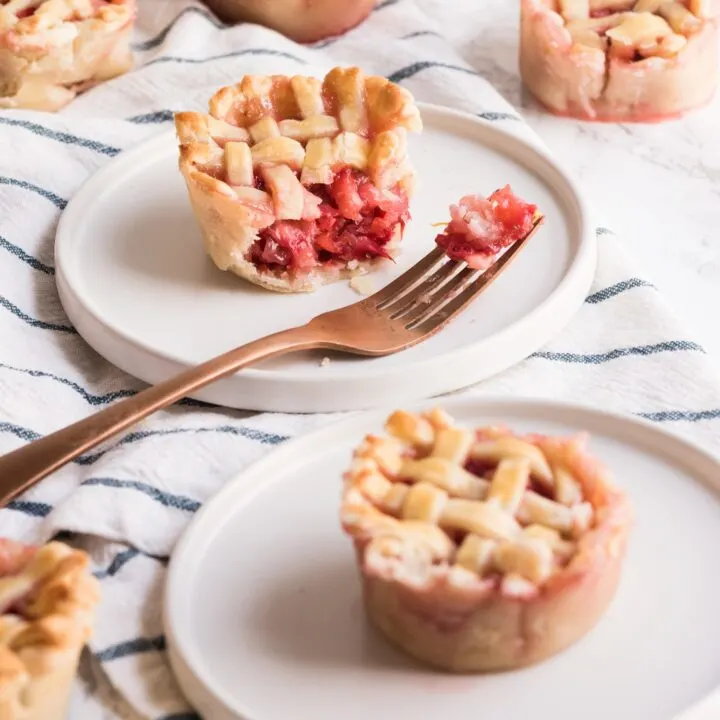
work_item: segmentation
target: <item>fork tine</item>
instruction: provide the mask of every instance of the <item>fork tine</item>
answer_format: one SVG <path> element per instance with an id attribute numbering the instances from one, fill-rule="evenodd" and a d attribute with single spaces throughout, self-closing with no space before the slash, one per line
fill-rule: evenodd
<path id="1" fill-rule="evenodd" d="M 432 301 L 432 296 L 442 291 L 447 283 L 453 280 L 456 273 L 463 268 L 464 264 L 448 259 L 444 263 L 435 268 L 432 273 L 426 275 L 422 282 L 416 285 L 405 293 L 391 298 L 381 308 L 390 313 L 391 319 L 398 319 L 404 316 L 410 311 L 418 307 L 427 308 Z"/>
<path id="2" fill-rule="evenodd" d="M 446 283 L 435 291 L 427 293 L 427 298 L 420 297 L 402 315 L 401 319 L 406 326 L 411 326 L 418 320 L 433 312 L 433 308 L 455 297 L 482 274 L 482 270 L 473 269 L 465 266 Z M 395 319 L 397 315 L 390 316 Z"/>
<path id="3" fill-rule="evenodd" d="M 456 279 L 465 274 L 465 287 L 461 281 L 453 282 L 453 288 L 448 291 L 448 286 L 444 288 L 445 292 L 433 298 L 434 302 L 428 305 L 422 313 L 416 313 L 411 321 L 405 323 L 406 329 L 424 332 L 429 332 L 439 329 L 465 308 L 475 297 L 481 293 L 505 270 L 534 234 L 542 223 L 544 218 L 539 218 L 530 232 L 523 238 L 514 243 L 496 262 L 484 271 L 463 272 L 457 275 Z M 468 281 L 470 275 L 477 272 L 481 274 Z"/>
<path id="4" fill-rule="evenodd" d="M 366 302 L 369 302 L 376 305 L 378 309 L 382 309 L 387 305 L 388 301 L 393 300 L 410 290 L 418 283 L 423 280 L 428 271 L 431 269 L 445 256 L 443 250 L 436 246 L 434 249 L 404 273 L 382 289 L 368 298 Z"/>

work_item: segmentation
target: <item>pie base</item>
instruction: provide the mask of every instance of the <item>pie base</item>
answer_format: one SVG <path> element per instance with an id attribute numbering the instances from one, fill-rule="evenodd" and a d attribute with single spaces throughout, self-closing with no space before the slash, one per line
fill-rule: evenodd
<path id="1" fill-rule="evenodd" d="M 537 0 L 523 0 L 521 20 L 520 66 L 522 80 L 530 93 L 553 114 L 582 120 L 613 122 L 659 122 L 680 117 L 709 103 L 715 94 L 720 71 L 717 49 L 719 30 L 717 18 L 705 19 L 702 30 L 689 38 L 686 46 L 673 58 L 654 57 L 637 62 L 629 62 L 615 58 L 607 59 L 604 51 L 572 43 L 569 33 L 552 22 L 547 6 Z"/>
<path id="2" fill-rule="evenodd" d="M 588 633 L 598 622 L 614 597 L 620 578 L 624 554 L 624 537 L 622 550 L 613 556 L 607 556 L 595 566 L 561 584 L 550 585 L 540 596 L 530 599 L 504 597 L 495 593 L 473 597 L 441 585 L 418 592 L 401 583 L 363 573 L 363 594 L 366 613 L 372 624 L 394 645 L 416 659 L 439 669 L 460 673 L 505 671 L 538 663 L 568 648 Z"/>

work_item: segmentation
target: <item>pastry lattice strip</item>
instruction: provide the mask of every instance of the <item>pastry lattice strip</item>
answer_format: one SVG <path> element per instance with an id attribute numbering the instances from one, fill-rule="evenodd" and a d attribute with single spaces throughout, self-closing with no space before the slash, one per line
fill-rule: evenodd
<path id="1" fill-rule="evenodd" d="M 278 219 L 311 219 L 313 210 L 299 201 L 302 186 L 331 183 L 339 169 L 350 168 L 363 172 L 376 187 L 386 191 L 398 186 L 411 191 L 414 172 L 407 157 L 407 131 L 420 131 L 422 122 L 410 93 L 384 78 L 364 75 L 358 68 L 335 68 L 321 81 L 312 77 L 246 76 L 237 85 L 221 89 L 210 101 L 210 114 L 187 112 L 175 115 L 180 145 L 197 154 L 198 145 L 209 144 L 224 149 L 224 155 L 207 153 L 215 162 L 197 167 L 216 178 L 220 175 L 231 189 L 254 186 L 256 174 L 263 177 L 263 167 L 286 165 L 298 174 L 294 179 L 287 175 L 283 193 L 270 191 L 270 197 Z M 241 200 L 245 194 L 235 192 Z"/>
<path id="2" fill-rule="evenodd" d="M 395 552 L 396 548 L 387 542 L 388 537 L 422 543 L 422 528 L 426 530 L 426 548 L 433 548 L 433 555 L 480 576 L 499 573 L 515 582 L 515 577 L 537 585 L 545 581 L 574 555 L 577 540 L 593 523 L 593 508 L 584 501 L 580 484 L 565 467 L 552 467 L 539 447 L 525 440 L 505 434 L 491 439 L 478 439 L 472 431 L 422 417 L 399 411 L 391 416 L 386 427 L 391 434 L 389 438 L 369 437 L 359 449 L 348 479 L 352 489 L 347 495 L 358 522 L 372 539 L 369 552 Z M 464 468 L 469 461 L 485 463 L 490 468 L 483 478 Z M 459 545 L 442 543 L 438 530 L 448 533 L 445 538 L 460 537 Z M 538 482 L 550 498 L 530 488 Z M 406 537 L 408 522 L 412 533 Z M 383 542 L 375 543 L 378 533 Z"/>

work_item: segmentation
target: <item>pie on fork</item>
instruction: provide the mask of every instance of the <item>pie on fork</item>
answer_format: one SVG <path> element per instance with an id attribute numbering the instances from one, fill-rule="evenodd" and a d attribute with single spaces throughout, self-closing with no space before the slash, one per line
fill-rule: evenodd
<path id="1" fill-rule="evenodd" d="M 398 410 L 386 420 L 387 436 L 368 436 L 358 448 L 345 479 L 341 510 L 341 525 L 354 542 L 362 579 L 365 607 L 370 620 L 392 643 L 410 655 L 433 666 L 457 672 L 499 671 L 535 663 L 563 650 L 584 636 L 598 621 L 616 592 L 631 524 L 631 512 L 627 496 L 613 485 L 606 468 L 586 450 L 587 435 L 565 438 L 515 434 L 505 427 L 483 427 L 473 430 L 458 425 L 441 409 L 418 415 Z"/>
<path id="2" fill-rule="evenodd" d="M 409 203 L 416 175 L 407 154 L 407 132 L 422 130 L 421 118 L 410 93 L 384 78 L 366 75 L 357 67 L 331 69 L 323 80 L 302 76 L 244 76 L 238 84 L 220 89 L 209 102 L 209 114 L 186 112 L 176 114 L 175 121 L 180 147 L 180 166 L 207 251 L 216 265 L 267 289 L 282 292 L 308 292 L 325 283 L 363 273 L 395 253 L 409 217 Z"/>
<path id="3" fill-rule="evenodd" d="M 592 120 L 650 122 L 677 116 L 708 103 L 716 89 L 718 77 L 717 47 L 719 15 L 718 0 L 522 0 L 520 68 L 524 82 L 533 95 L 554 113 Z"/>
<path id="4" fill-rule="evenodd" d="M 88 555 L 58 542 L 52 542 L 40 547 L 28 546 L 5 539 L 0 539 L 0 718 L 7 720 L 62 720 L 66 718 L 69 698 L 80 652 L 91 633 L 94 610 L 99 598 L 99 582 L 88 572 Z"/>
<path id="5" fill-rule="evenodd" d="M 467 263 L 470 268 L 481 270 L 487 269 L 503 250 L 529 234 L 534 226 L 542 217 L 536 205 L 526 202 L 514 194 L 510 186 L 506 185 L 486 198 L 480 195 L 470 195 L 462 197 L 456 204 L 450 206 L 451 219 L 443 231 L 436 238 L 436 244 L 443 249 L 450 258 Z"/>
<path id="6" fill-rule="evenodd" d="M 48 111 L 55 111 L 66 105 L 79 93 L 100 82 L 124 73 L 130 69 L 133 61 L 129 45 L 129 37 L 136 14 L 136 0 L 0 0 L 0 108 L 23 108 Z"/>

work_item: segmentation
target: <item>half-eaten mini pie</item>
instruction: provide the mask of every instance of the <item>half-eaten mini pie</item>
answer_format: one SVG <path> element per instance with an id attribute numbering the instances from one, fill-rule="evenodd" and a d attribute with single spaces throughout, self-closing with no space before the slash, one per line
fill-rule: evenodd
<path id="1" fill-rule="evenodd" d="M 540 102 L 555 113 L 591 120 L 652 122 L 674 117 L 710 102 L 718 82 L 718 0 L 522 0 L 520 67 L 525 85 Z"/>
<path id="2" fill-rule="evenodd" d="M 48 111 L 55 111 L 66 105 L 79 93 L 100 82 L 125 73 L 132 67 L 133 60 L 129 45 L 129 38 L 136 14 L 136 0 L 0 0 L 0 108 L 23 108 Z"/>
<path id="3" fill-rule="evenodd" d="M 64 720 L 67 716 L 69 699 L 81 650 L 91 634 L 94 610 L 99 598 L 99 584 L 88 570 L 89 560 L 86 554 L 58 542 L 52 542 L 40 547 L 28 546 L 0 538 L 0 717 L 4 720 Z"/>
<path id="4" fill-rule="evenodd" d="M 436 238 L 435 242 L 451 259 L 466 262 L 469 267 L 476 269 L 487 269 L 501 252 L 529 234 L 538 225 L 542 218 L 542 214 L 538 212 L 537 206 L 526 202 L 513 193 L 512 189 L 508 185 L 486 197 L 479 195 L 469 195 L 464 197 L 455 205 L 450 206 L 451 220 L 442 232 Z"/>
<path id="5" fill-rule="evenodd" d="M 422 130 L 420 115 L 409 92 L 381 77 L 364 75 L 358 67 L 332 69 L 323 80 L 301 76 L 245 76 L 237 85 L 223 88 L 210 101 L 209 114 L 182 112 L 174 118 L 180 145 L 180 166 L 195 214 L 202 231 L 207 252 L 218 267 L 271 290 L 285 292 L 314 291 L 319 285 L 366 272 L 380 260 L 393 257 L 409 216 L 408 205 L 416 176 L 407 155 L 407 132 Z"/>
<path id="6" fill-rule="evenodd" d="M 363 585 L 364 602 L 370 621 L 395 645 L 417 659 L 436 667 L 457 672 L 498 671 L 536 663 L 572 645 L 595 625 L 610 602 L 617 587 L 631 523 L 631 510 L 626 496 L 612 485 L 607 470 L 586 451 L 587 436 L 556 438 L 538 435 L 520 436 L 503 427 L 485 427 L 474 430 L 459 426 L 441 409 L 418 415 L 400 411 L 391 414 L 386 425 L 388 436 L 368 436 L 358 448 L 345 480 L 341 512 L 342 526 L 354 541 Z"/>

